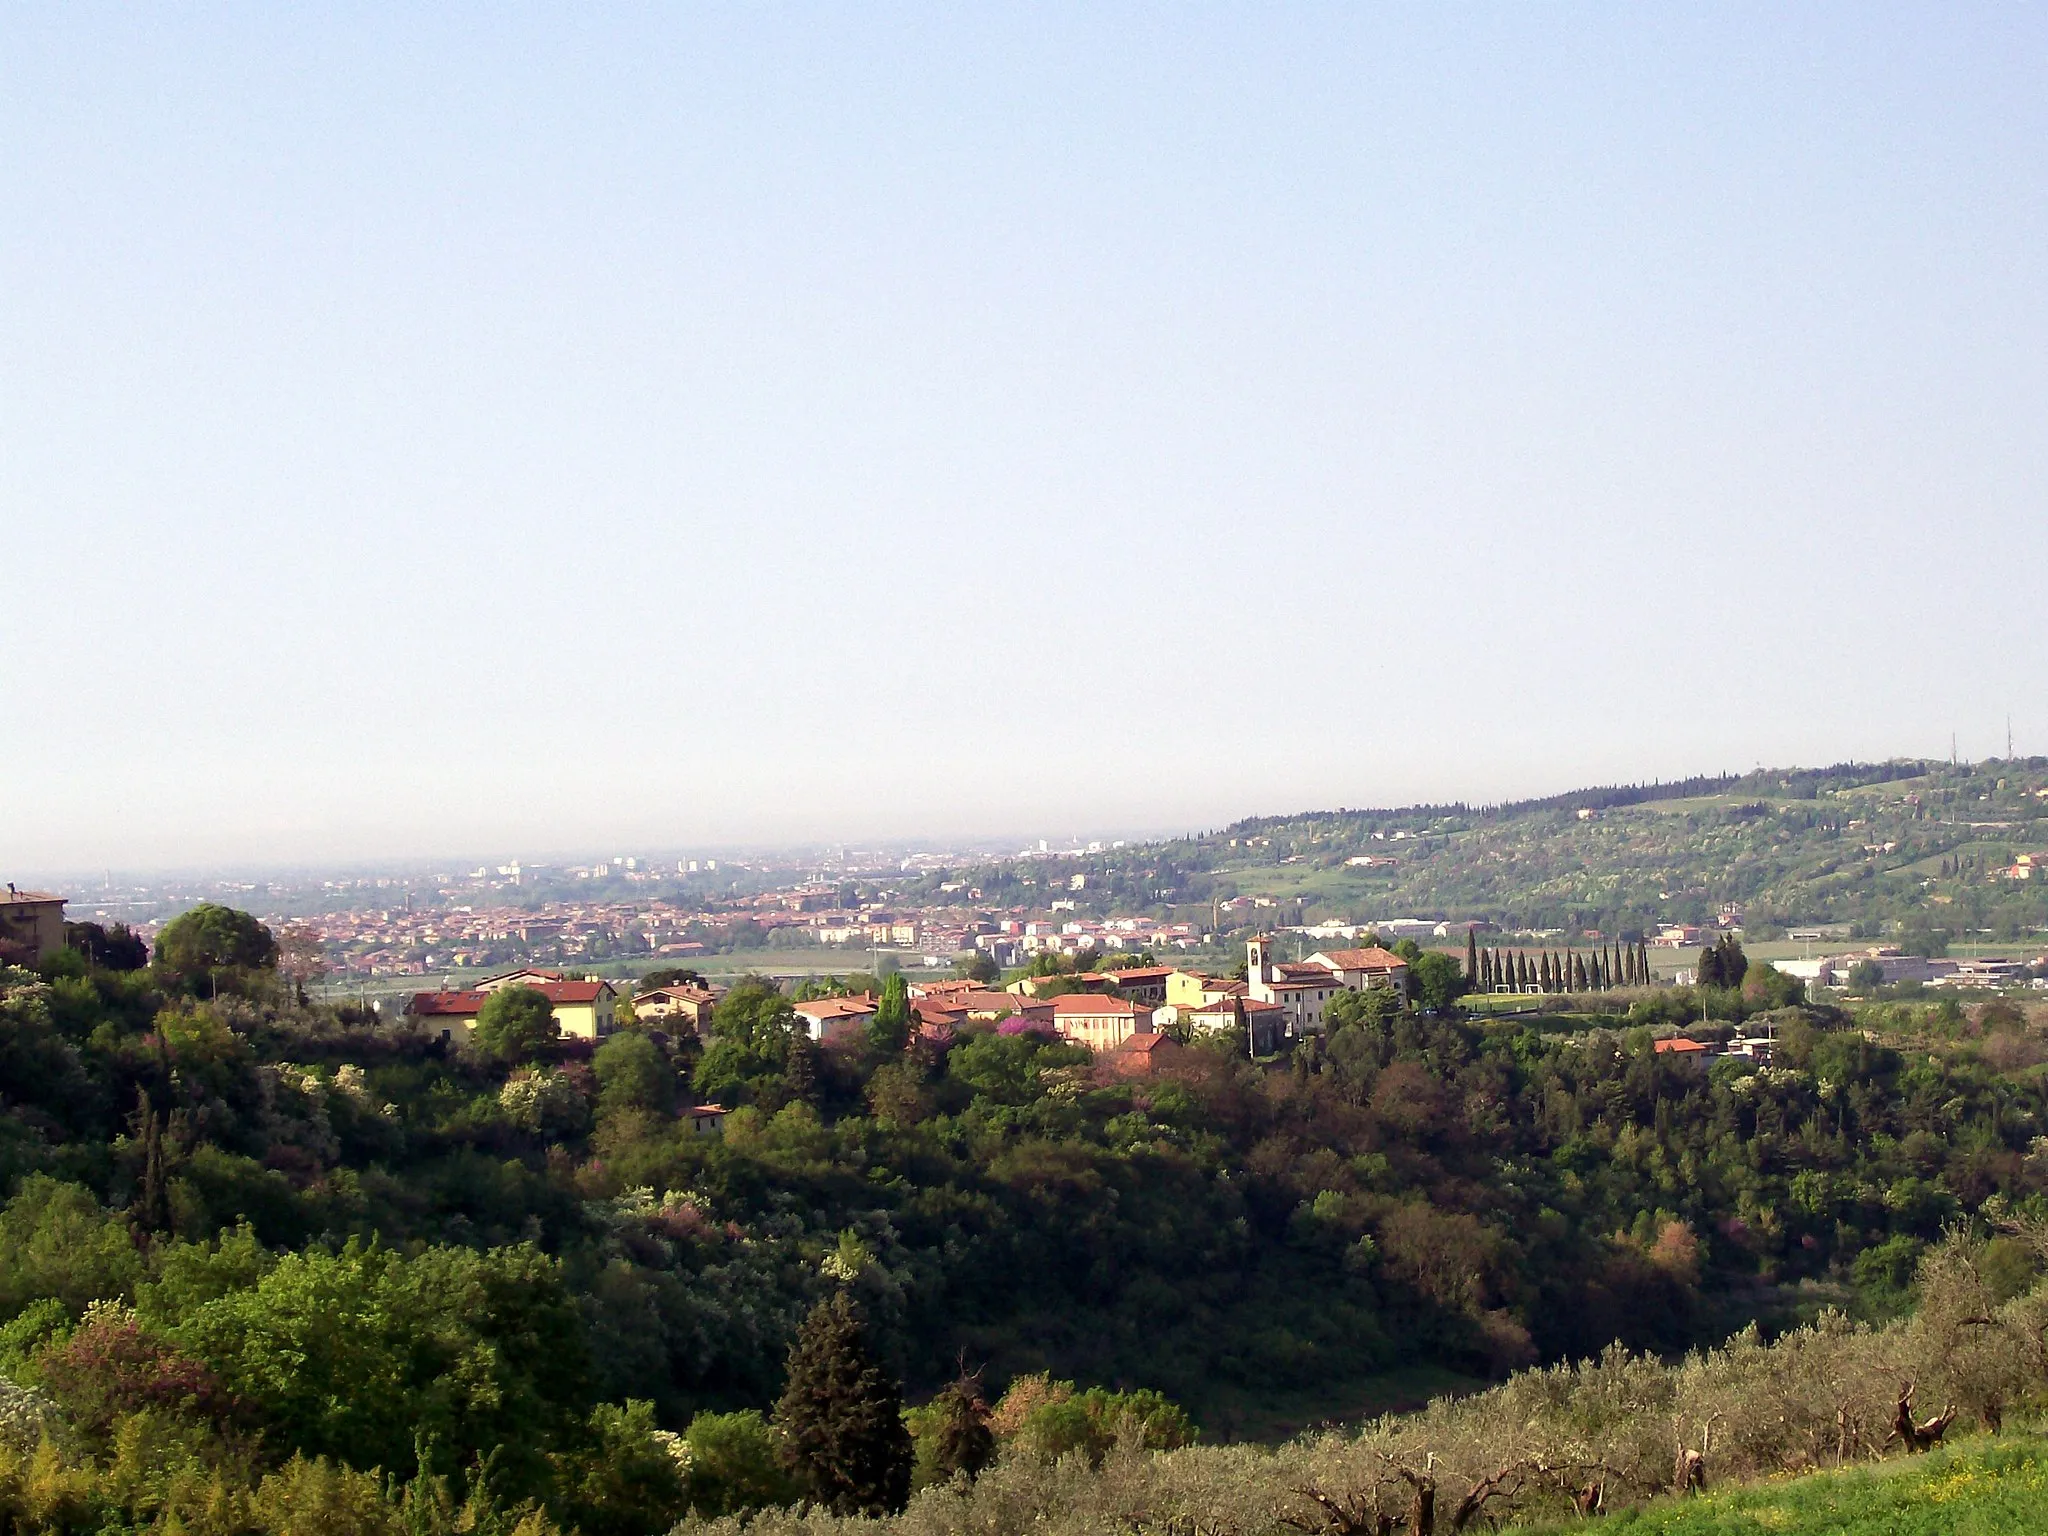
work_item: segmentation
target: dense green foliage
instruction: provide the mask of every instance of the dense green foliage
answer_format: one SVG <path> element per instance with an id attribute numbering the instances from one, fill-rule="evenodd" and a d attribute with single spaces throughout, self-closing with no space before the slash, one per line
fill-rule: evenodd
<path id="1" fill-rule="evenodd" d="M 592 1049 L 545 1033 L 483 1049 L 306 1004 L 265 965 L 224 964 L 117 972 L 65 954 L 40 978 L 9 972 L 0 999 L 0 1373 L 57 1401 L 87 1456 L 156 1458 L 147 1477 L 240 1477 L 238 1498 L 354 1498 L 396 1476 L 414 1507 L 606 1530 L 655 1530 L 687 1503 L 711 1513 L 786 1497 L 810 1476 L 775 1414 L 802 1319 L 836 1296 L 858 1306 L 875 1366 L 919 1402 L 975 1366 L 1009 1392 L 992 1412 L 997 1436 L 1099 1460 L 1122 1438 L 1170 1446 L 1191 1432 L 1170 1397 L 1222 1437 L 1245 1415 L 1346 1413 L 1371 1373 L 1423 1360 L 1478 1376 L 1623 1342 L 1665 1351 L 1717 1336 L 1760 1308 L 1787 1316 L 1831 1298 L 1875 1317 L 1900 1309 L 1926 1246 L 1997 1193 L 2018 1211 L 2048 1192 L 2041 1041 L 2017 1009 L 1778 1010 L 1776 1063 L 1678 1061 L 1651 1050 L 1652 1030 L 1700 1014 L 1699 999 L 1667 991 L 1591 1028 L 1531 1016 L 1494 1024 L 1367 999 L 1336 1009 L 1330 1039 L 1275 1065 L 1246 1062 L 1234 1041 L 1199 1042 L 1159 1077 L 1125 1079 L 1074 1046 L 971 1030 L 947 1047 L 878 1030 L 820 1047 L 796 1029 L 788 998 L 761 984 L 735 987 L 703 1042 L 629 1030 Z M 910 1421 L 926 1477 L 972 1462 L 978 1410 L 963 1400 Z M 1710 1001 L 1717 1018 L 1770 1006 L 1745 984 Z M 720 1137 L 677 1111 L 713 1099 L 731 1108 Z"/>

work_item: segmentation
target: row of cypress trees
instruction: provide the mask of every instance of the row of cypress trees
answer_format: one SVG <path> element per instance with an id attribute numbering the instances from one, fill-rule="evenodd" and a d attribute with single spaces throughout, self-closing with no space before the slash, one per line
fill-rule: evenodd
<path id="1" fill-rule="evenodd" d="M 1590 951 L 1538 952 L 1533 962 L 1528 952 L 1478 948 L 1475 938 L 1468 932 L 1467 975 L 1475 990 L 1486 993 L 1503 986 L 1519 991 L 1538 989 L 1547 994 L 1608 990 L 1617 987 L 1647 985 L 1652 977 L 1646 943 L 1605 945 Z"/>

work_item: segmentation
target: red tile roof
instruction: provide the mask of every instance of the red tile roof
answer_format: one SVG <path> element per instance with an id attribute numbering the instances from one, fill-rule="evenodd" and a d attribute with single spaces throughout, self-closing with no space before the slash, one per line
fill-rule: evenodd
<path id="1" fill-rule="evenodd" d="M 1375 946 L 1368 948 L 1322 952 L 1325 958 L 1343 970 L 1374 970 L 1406 967 L 1407 961 L 1382 947 Z"/>
<path id="2" fill-rule="evenodd" d="M 451 992 L 422 992 L 414 995 L 404 1012 L 417 1016 L 475 1016 L 491 994 L 472 991 Z"/>
<path id="3" fill-rule="evenodd" d="M 1056 1017 L 1079 1016 L 1132 1016 L 1141 1011 L 1141 1005 L 1126 999 L 1090 993 L 1071 993 L 1058 995 L 1052 1001 Z"/>
<path id="4" fill-rule="evenodd" d="M 808 1019 L 827 1020 L 871 1016 L 876 1010 L 876 1000 L 864 994 L 858 996 L 817 999 L 795 1004 L 794 1011 Z"/>
<path id="5" fill-rule="evenodd" d="M 558 981 L 532 984 L 532 989 L 541 992 L 553 1004 L 581 1004 L 594 1003 L 609 985 L 603 982 Z"/>
<path id="6" fill-rule="evenodd" d="M 1705 1044 L 1687 1038 L 1679 1037 L 1654 1041 L 1653 1051 L 1657 1053 L 1704 1053 L 1709 1049 Z"/>

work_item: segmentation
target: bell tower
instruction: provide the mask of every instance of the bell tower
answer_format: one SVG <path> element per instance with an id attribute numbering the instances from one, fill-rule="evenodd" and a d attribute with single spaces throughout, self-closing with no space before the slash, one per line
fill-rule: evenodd
<path id="1" fill-rule="evenodd" d="M 1249 983 L 1256 987 L 1269 981 L 1268 969 L 1270 958 L 1270 937 L 1262 934 L 1247 940 L 1247 978 Z"/>

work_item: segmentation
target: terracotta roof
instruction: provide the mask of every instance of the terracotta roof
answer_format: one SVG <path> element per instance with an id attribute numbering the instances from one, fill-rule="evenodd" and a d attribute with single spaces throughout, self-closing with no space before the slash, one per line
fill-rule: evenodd
<path id="1" fill-rule="evenodd" d="M 405 1011 L 416 1016 L 472 1016 L 478 1013 L 491 994 L 473 991 L 423 992 L 414 995 Z"/>
<path id="2" fill-rule="evenodd" d="M 1408 963 L 1398 955 L 1381 947 L 1375 947 L 1321 952 L 1327 960 L 1341 969 L 1352 970 L 1388 969 L 1405 967 Z"/>
<path id="3" fill-rule="evenodd" d="M 1232 997 L 1188 1010 L 1191 1015 L 1212 1016 L 1234 1016 L 1237 1008 L 1241 1005 L 1246 1015 L 1264 1012 L 1285 1012 L 1282 1004 Z"/>
<path id="4" fill-rule="evenodd" d="M 1118 1048 L 1123 1051 L 1148 1054 L 1175 1048 L 1177 1043 L 1167 1034 L 1154 1032 L 1129 1036 Z"/>
<path id="5" fill-rule="evenodd" d="M 1108 971 L 1105 975 L 1120 984 L 1139 981 L 1163 980 L 1173 974 L 1172 967 L 1140 967 Z"/>
<path id="6" fill-rule="evenodd" d="M 553 1003 L 594 1003 L 605 990 L 612 990 L 608 983 L 600 982 L 542 982 L 532 989 L 539 991 Z"/>
<path id="7" fill-rule="evenodd" d="M 11 887 L 4 892 L 0 892 L 0 904 L 33 904 L 64 903 L 68 899 L 48 892 L 16 890 Z"/>
<path id="8" fill-rule="evenodd" d="M 1130 1000 L 1089 993 L 1071 993 L 1057 996 L 1052 1000 L 1055 1016 L 1080 1016 L 1133 1015 L 1140 1011 L 1140 1006 Z"/>
<path id="9" fill-rule="evenodd" d="M 657 988 L 635 994 L 634 999 L 635 1003 L 649 999 L 665 999 L 703 1003 L 716 1001 L 719 995 L 716 991 L 703 990 L 687 986 Z"/>
<path id="10" fill-rule="evenodd" d="M 876 1001 L 864 993 L 858 996 L 817 999 L 795 1004 L 794 1011 L 807 1018 L 823 1020 L 871 1016 L 876 1010 Z"/>
<path id="11" fill-rule="evenodd" d="M 1704 1053 L 1709 1049 L 1705 1044 L 1687 1038 L 1679 1037 L 1654 1041 L 1653 1051 L 1657 1053 Z"/>

